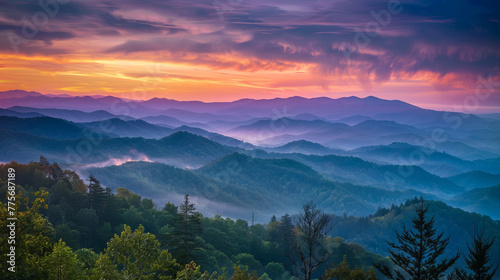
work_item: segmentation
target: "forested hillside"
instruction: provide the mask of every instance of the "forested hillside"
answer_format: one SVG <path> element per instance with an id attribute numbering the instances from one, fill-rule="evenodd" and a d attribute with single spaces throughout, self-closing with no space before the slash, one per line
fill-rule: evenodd
<path id="1" fill-rule="evenodd" d="M 248 266 L 248 277 L 254 272 L 261 279 L 289 279 L 288 265 L 280 232 L 280 220 L 269 216 L 270 224 L 251 224 L 243 220 L 234 220 L 220 216 L 206 217 L 195 211 L 195 204 L 189 215 L 197 226 L 188 232 L 182 232 L 182 208 L 170 203 L 166 197 L 164 205 L 154 205 L 151 199 L 146 199 L 121 187 L 114 192 L 101 186 L 97 178 L 81 179 L 74 171 L 62 170 L 57 164 L 39 163 L 21 164 L 13 163 L 0 165 L 0 174 L 7 174 L 8 168 L 14 168 L 16 176 L 16 199 L 18 207 L 18 239 L 16 243 L 18 253 L 16 280 L 31 277 L 38 279 L 54 279 L 54 275 L 58 275 L 57 269 L 67 270 L 68 279 L 109 277 L 110 273 L 121 279 L 130 273 L 140 279 L 177 279 L 200 279 L 179 277 L 185 274 L 196 275 L 208 271 L 207 275 L 226 275 L 221 279 L 244 276 Z M 380 261 L 383 257 L 368 252 L 359 245 L 345 242 L 343 238 L 332 238 L 328 246 L 335 248 L 327 263 L 341 263 L 345 255 L 349 265 L 368 268 L 373 261 Z M 2 198 L 0 208 L 2 227 L 2 248 L 7 250 L 6 218 L 7 214 L 6 199 Z M 110 257 L 114 254 L 124 254 L 131 261 L 126 264 Z M 7 192 L 7 179 L 0 180 L 0 191 Z M 2 275 L 7 275 L 6 258 L 4 254 L 2 264 Z M 191 240 L 188 250 L 178 245 L 187 239 Z M 139 261 L 151 262 L 147 268 L 140 266 Z M 137 255 L 129 256 L 129 248 L 133 248 Z M 132 273 L 142 269 L 140 274 Z M 128 270 L 121 270 L 124 265 Z"/>
<path id="2" fill-rule="evenodd" d="M 15 170 L 17 215 L 18 221 L 16 248 L 17 255 L 15 279 L 55 279 L 63 274 L 63 279 L 121 279 L 125 278 L 146 279 L 294 279 L 294 259 L 289 259 L 290 247 L 287 235 L 300 229 L 306 214 L 321 214 L 320 210 L 304 207 L 304 212 L 269 217 L 269 222 L 264 224 L 253 224 L 241 219 L 235 220 L 216 215 L 208 217 L 199 212 L 189 196 L 189 188 L 178 188 L 176 193 L 184 197 L 176 206 L 165 197 L 160 205 L 125 188 L 119 188 L 114 191 L 101 185 L 99 177 L 81 178 L 73 171 L 63 170 L 56 163 L 50 164 L 42 157 L 40 163 L 20 164 L 14 162 L 0 165 L 0 175 Z M 395 231 L 412 222 L 416 205 L 420 203 L 418 198 L 388 209 L 381 208 L 374 214 L 363 217 L 325 215 L 331 227 L 324 227 L 323 247 L 314 250 L 325 250 L 326 258 L 310 276 L 314 278 L 334 279 L 335 274 L 364 275 L 362 279 L 376 279 L 375 271 L 369 269 L 374 263 L 391 265 L 390 261 L 382 256 L 388 256 L 386 240 L 395 240 Z M 435 217 L 438 231 L 451 236 L 444 256 L 451 256 L 459 250 L 464 251 L 479 226 L 492 237 L 500 238 L 500 224 L 488 217 L 470 213 L 450 207 L 441 202 L 431 202 L 429 214 Z M 182 181 L 196 186 L 207 176 L 190 173 Z M 2 198 L 0 208 L 2 228 L 6 228 L 7 218 L 7 200 Z M 496 242 L 492 248 L 492 259 L 499 259 L 500 243 Z M 289 168 L 308 173 L 310 169 L 290 162 Z M 166 175 L 173 172 L 188 172 L 183 170 L 161 165 Z M 0 191 L 8 192 L 7 178 L 3 177 L 0 182 Z M 3 255 L 2 275 L 7 275 L 7 255 Z M 2 229 L 1 240 L 6 240 L 8 233 Z M 215 165 L 198 172 L 208 173 Z M 2 242 L 2 248 L 8 251 L 7 242 Z M 174 187 L 181 182 L 171 181 Z"/>

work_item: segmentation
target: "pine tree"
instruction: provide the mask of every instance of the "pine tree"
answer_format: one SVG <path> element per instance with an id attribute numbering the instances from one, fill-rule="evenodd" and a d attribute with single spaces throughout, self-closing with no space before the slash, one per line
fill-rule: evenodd
<path id="1" fill-rule="evenodd" d="M 484 229 L 479 232 L 475 234 L 473 239 L 472 244 L 467 244 L 469 254 L 465 258 L 466 267 L 472 272 L 468 273 L 462 269 L 456 269 L 454 272 L 455 276 L 451 279 L 470 280 L 491 280 L 494 276 L 500 264 L 497 264 L 493 270 L 493 264 L 490 264 L 491 258 L 491 249 L 494 243 L 495 238 L 489 238 L 484 235 Z"/>
<path id="2" fill-rule="evenodd" d="M 388 278 L 401 280 L 406 279 L 421 280 L 440 279 L 444 274 L 456 261 L 459 257 L 459 254 L 450 259 L 443 259 L 438 262 L 438 258 L 443 254 L 449 242 L 449 237 L 443 239 L 443 233 L 436 236 L 436 230 L 434 224 L 435 218 L 427 219 L 426 215 L 428 211 L 429 205 L 425 205 L 422 197 L 420 197 L 420 204 L 415 208 L 417 215 L 412 221 L 412 230 L 408 230 L 403 224 L 403 232 L 396 232 L 398 244 L 387 242 L 392 249 L 389 250 L 390 258 L 397 268 L 393 270 L 384 264 L 373 264 L 379 271 Z"/>
<path id="3" fill-rule="evenodd" d="M 281 217 L 280 222 L 278 229 L 283 240 L 287 241 L 290 237 L 294 228 L 294 226 L 292 222 L 292 219 L 289 214 L 286 214 Z"/>
<path id="4" fill-rule="evenodd" d="M 286 214 L 281 217 L 280 222 L 277 228 L 280 239 L 279 245 L 280 247 L 283 251 L 285 255 L 290 254 L 291 247 L 288 245 L 293 243 L 293 232 L 294 226 L 292 220 L 292 219 L 289 214 Z M 290 269 L 292 269 L 291 266 Z"/>
<path id="5" fill-rule="evenodd" d="M 173 223 L 174 229 L 171 234 L 164 236 L 169 247 L 176 256 L 178 261 L 182 264 L 186 264 L 190 261 L 194 259 L 194 251 L 201 246 L 199 244 L 196 237 L 202 233 L 201 224 L 200 213 L 196 212 L 196 209 L 193 204 L 189 202 L 189 195 L 186 194 L 183 203 L 179 205 L 177 214 Z"/>
<path id="6" fill-rule="evenodd" d="M 271 218 L 271 219 L 270 223 L 276 222 L 277 220 L 276 216 L 274 214 Z"/>
<path id="7" fill-rule="evenodd" d="M 89 180 L 89 184 L 88 188 L 89 192 L 88 197 L 89 195 L 90 209 L 94 209 L 99 216 L 103 213 L 106 203 L 107 197 L 106 190 L 101 186 L 99 181 L 92 175 L 90 175 Z"/>

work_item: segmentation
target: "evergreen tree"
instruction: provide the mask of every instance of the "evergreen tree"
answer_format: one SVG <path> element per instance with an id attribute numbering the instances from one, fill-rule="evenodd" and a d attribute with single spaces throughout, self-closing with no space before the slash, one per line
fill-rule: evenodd
<path id="1" fill-rule="evenodd" d="M 292 220 L 292 219 L 289 214 L 286 214 L 281 217 L 279 227 L 278 225 L 278 230 L 281 236 L 285 243 L 287 243 L 291 242 L 291 238 L 293 233 L 294 226 Z"/>
<path id="2" fill-rule="evenodd" d="M 179 263 L 186 264 L 193 260 L 195 250 L 200 247 L 199 242 L 196 237 L 202 233 L 200 213 L 196 212 L 196 208 L 194 206 L 189 200 L 189 195 L 185 195 L 183 203 L 179 205 L 178 210 L 173 223 L 174 228 L 171 234 L 168 234 L 164 237 L 169 247 L 176 256 Z"/>
<path id="3" fill-rule="evenodd" d="M 454 272 L 454 277 L 451 277 L 451 279 L 469 280 L 491 280 L 494 276 L 500 264 L 497 264 L 493 270 L 493 264 L 490 264 L 491 258 L 491 249 L 494 243 L 495 238 L 489 238 L 484 235 L 484 229 L 475 234 L 471 245 L 467 243 L 468 250 L 468 254 L 465 258 L 466 267 L 472 272 L 468 273 L 462 269 L 456 269 Z"/>
<path id="4" fill-rule="evenodd" d="M 274 214 L 271 218 L 271 219 L 270 223 L 276 222 L 277 220 L 276 216 Z"/>
<path id="5" fill-rule="evenodd" d="M 105 189 L 101 186 L 99 181 L 92 175 L 90 175 L 89 179 L 89 183 L 88 187 L 89 193 L 88 195 L 90 204 L 90 209 L 92 209 L 96 211 L 96 213 L 100 216 L 103 212 L 106 205 L 107 197 L 108 195 Z"/>
<path id="6" fill-rule="evenodd" d="M 443 239 L 443 233 L 436 236 L 436 230 L 434 224 L 435 218 L 427 219 L 426 215 L 428 211 L 429 205 L 425 205 L 422 196 L 416 210 L 417 215 L 412 221 L 412 230 L 408 230 L 403 223 L 403 232 L 396 232 L 398 244 L 387 242 L 392 249 L 389 250 L 390 258 L 397 268 L 393 270 L 384 264 L 375 264 L 374 266 L 384 275 L 388 278 L 401 280 L 406 279 L 421 280 L 440 279 L 443 275 L 456 261 L 459 257 L 459 253 L 449 260 L 445 258 L 438 262 L 438 258 L 444 253 L 449 241 L 449 237 Z"/>

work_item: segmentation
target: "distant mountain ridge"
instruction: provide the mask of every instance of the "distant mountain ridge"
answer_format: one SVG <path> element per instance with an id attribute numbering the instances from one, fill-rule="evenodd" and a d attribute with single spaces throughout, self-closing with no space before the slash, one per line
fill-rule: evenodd
<path id="1" fill-rule="evenodd" d="M 16 91 L 15 95 L 8 92 L 0 92 L 0 96 L 5 96 L 2 107 L 6 108 L 16 106 L 44 108 L 74 109 L 86 111 L 90 109 L 97 110 L 105 110 L 109 112 L 112 108 L 116 108 L 117 103 L 134 102 L 134 111 L 142 111 L 148 107 L 150 111 L 159 112 L 170 110 L 182 110 L 200 113 L 207 113 L 223 115 L 241 115 L 275 117 L 277 113 L 282 113 L 279 117 L 303 114 L 314 112 L 319 116 L 332 116 L 332 112 L 336 112 L 333 116 L 342 117 L 352 116 L 353 111 L 367 113 L 373 115 L 390 112 L 395 113 L 411 109 L 419 109 L 415 106 L 398 100 L 385 100 L 370 96 L 365 98 L 353 97 L 345 97 L 334 99 L 325 97 L 313 98 L 293 97 L 257 100 L 251 99 L 243 99 L 231 102 L 213 102 L 207 103 L 199 101 L 180 101 L 163 98 L 155 98 L 145 101 L 130 101 L 111 96 L 101 97 L 82 96 L 76 97 L 70 97 L 50 96 L 35 92 Z M 142 116 L 145 112 L 136 114 Z"/>
<path id="2" fill-rule="evenodd" d="M 500 185 L 500 174 L 492 174 L 481 171 L 476 170 L 469 172 L 450 177 L 447 179 L 468 189 L 481 188 L 485 188 Z"/>
<path id="3" fill-rule="evenodd" d="M 470 114 L 443 112 L 425 109 L 397 100 L 386 100 L 371 96 L 361 98 L 353 96 L 334 99 L 326 97 L 310 98 L 296 97 L 255 100 L 257 99 L 245 99 L 229 102 L 180 101 L 163 98 L 155 98 L 143 101 L 126 100 L 111 96 L 82 96 L 74 97 L 50 96 L 35 92 L 17 91 L 15 95 L 10 91 L 0 93 L 0 97 L 3 96 L 1 107 L 5 109 L 14 106 L 67 109 L 89 112 L 100 110 L 104 110 L 116 115 L 128 115 L 135 118 L 140 118 L 158 115 L 166 115 L 187 122 L 199 122 L 221 120 L 225 120 L 229 117 L 235 120 L 242 121 L 254 118 L 264 117 L 274 119 L 286 117 L 302 116 L 307 120 L 319 119 L 333 121 L 343 120 L 350 124 L 356 124 L 369 119 L 394 121 L 403 124 L 424 128 L 440 127 L 449 128 L 455 125 L 458 117 L 460 121 L 460 129 L 484 129 L 494 125 L 500 126 L 500 121 L 489 118 L 483 118 Z"/>
<path id="4" fill-rule="evenodd" d="M 24 113 L 37 113 L 42 115 L 51 117 L 55 118 L 59 118 L 79 123 L 84 122 L 89 122 L 98 121 L 115 118 L 121 118 L 126 120 L 130 120 L 133 118 L 126 116 L 119 116 L 115 115 L 103 110 L 101 110 L 90 112 L 84 112 L 76 110 L 57 109 L 51 108 L 44 109 L 27 107 L 18 106 L 14 106 L 7 109 L 17 112 Z"/>
<path id="5" fill-rule="evenodd" d="M 283 154 L 259 152 L 254 155 L 260 158 L 286 158 L 295 160 L 311 167 L 316 171 L 335 181 L 343 182 L 347 182 L 358 185 L 366 185 L 388 190 L 398 190 L 413 189 L 432 194 L 449 196 L 451 194 L 455 194 L 463 192 L 464 188 L 448 180 L 430 173 L 417 166 L 413 166 L 404 168 L 400 165 L 382 165 L 367 161 L 357 157 L 350 156 L 328 155 L 306 155 L 298 153 Z M 412 173 L 407 176 L 403 176 L 401 170 L 406 170 L 411 169 Z"/>
<path id="6" fill-rule="evenodd" d="M 247 215 L 249 211 L 255 211 L 263 215 L 268 215 L 272 213 L 284 214 L 284 212 L 299 209 L 301 204 L 309 200 L 313 200 L 322 208 L 330 212 L 343 213 L 341 209 L 348 209 L 348 214 L 359 215 L 365 215 L 375 211 L 377 202 L 386 205 L 404 200 L 409 196 L 418 195 L 417 191 L 390 191 L 374 188 L 334 182 L 326 179 L 308 166 L 291 159 L 264 159 L 254 158 L 238 153 L 231 153 L 209 163 L 196 170 L 180 170 L 163 164 L 142 162 L 132 162 L 117 166 L 98 168 L 92 168 L 87 171 L 102 178 L 102 183 L 109 187 L 114 188 L 124 186 L 144 195 L 149 194 L 153 199 L 165 196 L 181 195 L 189 192 L 193 199 L 200 201 L 209 208 L 218 208 L 221 214 L 239 218 L 243 215 Z M 140 188 L 142 178 L 147 178 Z"/>
<path id="7" fill-rule="evenodd" d="M 102 166 L 117 164 L 127 161 L 147 158 L 153 161 L 157 160 L 177 167 L 188 168 L 195 168 L 239 149 L 226 146 L 197 135 L 182 131 L 176 132 L 161 139 L 127 138 L 113 138 L 75 139 L 61 140 L 42 137 L 22 132 L 0 130 L 0 145 L 12 148 L 0 150 L 0 162 L 18 161 L 26 163 L 37 159 L 41 155 L 45 156 L 49 161 L 57 162 L 63 166 L 87 164 Z"/>

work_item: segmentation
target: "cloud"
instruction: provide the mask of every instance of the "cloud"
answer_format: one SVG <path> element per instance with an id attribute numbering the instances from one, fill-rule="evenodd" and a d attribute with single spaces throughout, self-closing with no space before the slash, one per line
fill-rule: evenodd
<path id="1" fill-rule="evenodd" d="M 299 70 L 312 72 L 323 77 L 355 77 L 365 85 L 384 82 L 400 76 L 410 77 L 430 72 L 441 78 L 458 77 L 459 81 L 468 80 L 474 83 L 479 75 L 498 75 L 500 60 L 500 1 L 430 0 L 401 1 L 397 12 L 388 13 L 388 0 L 332 1 L 321 0 L 231 1 L 220 0 L 216 6 L 212 1 L 198 0 L 189 1 L 173 0 L 169 1 L 147 0 L 138 2 L 130 0 L 109 0 L 105 2 L 93 0 L 74 0 L 65 5 L 60 5 L 59 10 L 39 31 L 37 35 L 19 48 L 20 52 L 29 55 L 72 55 L 102 58 L 161 61 L 213 68 L 250 72 Z M 12 47 L 6 36 L 10 32 L 20 35 L 23 27 L 23 17 L 32 20 L 34 14 L 44 10 L 36 2 L 0 0 L 3 9 L 0 13 L 0 52 L 12 52 Z"/>

